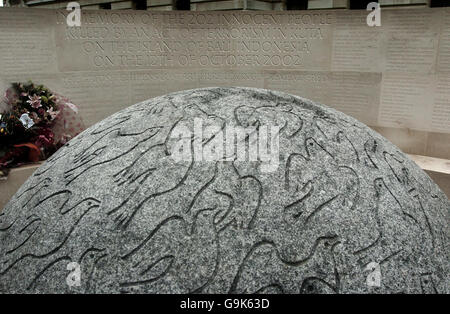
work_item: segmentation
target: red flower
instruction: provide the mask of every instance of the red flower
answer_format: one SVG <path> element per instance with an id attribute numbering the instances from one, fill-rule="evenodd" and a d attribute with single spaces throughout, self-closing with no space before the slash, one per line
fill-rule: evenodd
<path id="1" fill-rule="evenodd" d="M 43 148 L 47 148 L 51 147 L 54 143 L 54 135 L 50 128 L 42 128 L 40 129 L 39 130 L 39 134 L 35 142 L 36 145 Z"/>

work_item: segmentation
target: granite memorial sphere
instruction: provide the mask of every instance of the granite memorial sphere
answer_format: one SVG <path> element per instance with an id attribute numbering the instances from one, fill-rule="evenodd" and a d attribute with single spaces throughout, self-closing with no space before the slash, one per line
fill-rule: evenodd
<path id="1" fill-rule="evenodd" d="M 144 101 L 114 114 L 86 130 L 68 143 L 37 169 L 0 213 L 0 293 L 380 293 L 449 293 L 449 200 L 431 179 L 399 149 L 371 129 L 347 115 L 305 99 L 280 92 L 249 88 L 206 88 L 178 92 Z"/>

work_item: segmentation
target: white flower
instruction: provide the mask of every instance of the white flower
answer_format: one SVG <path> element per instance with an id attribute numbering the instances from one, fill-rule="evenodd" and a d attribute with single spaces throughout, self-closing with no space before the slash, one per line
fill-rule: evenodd
<path id="1" fill-rule="evenodd" d="M 29 117 L 28 113 L 23 113 L 25 114 L 22 114 L 19 120 L 20 120 L 25 128 L 28 129 L 34 125 L 34 121 Z"/>

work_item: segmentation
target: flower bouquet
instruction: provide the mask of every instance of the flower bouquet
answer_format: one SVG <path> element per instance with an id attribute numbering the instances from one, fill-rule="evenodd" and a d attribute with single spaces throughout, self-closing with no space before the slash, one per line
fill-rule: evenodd
<path id="1" fill-rule="evenodd" d="M 35 162 L 46 159 L 69 140 L 83 130 L 84 126 L 78 114 L 78 108 L 67 99 L 51 91 L 43 85 L 36 85 L 30 81 L 26 83 L 14 83 L 6 90 L 3 105 L 0 110 L 0 172 L 6 173 L 8 168 L 15 167 L 25 163 Z"/>

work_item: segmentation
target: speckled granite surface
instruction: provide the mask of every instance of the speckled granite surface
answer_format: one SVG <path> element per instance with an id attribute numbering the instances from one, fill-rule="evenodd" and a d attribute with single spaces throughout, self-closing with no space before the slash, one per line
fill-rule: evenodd
<path id="1" fill-rule="evenodd" d="M 117 113 L 86 130 L 58 152 L 35 172 L 6 206 L 0 217 L 0 293 L 55 293 L 252 293 L 256 292 L 297 293 L 449 293 L 449 200 L 421 169 L 384 138 L 350 117 L 329 108 L 298 97 L 267 90 L 244 88 L 210 88 L 179 92 L 145 101 Z M 195 145 L 208 149 L 220 142 L 219 132 L 227 127 L 259 128 L 264 125 L 279 125 L 279 153 L 274 171 L 262 171 L 263 162 L 240 160 L 232 155 L 208 161 L 195 160 Z M 175 161 L 172 153 L 184 136 L 174 137 L 173 133 L 181 127 L 194 133 L 194 119 L 201 119 L 203 126 L 216 126 L 216 132 L 188 136 L 188 160 Z M 70 262 L 76 262 L 80 271 L 79 286 L 67 283 L 73 274 L 67 267 Z M 252 137 L 248 136 L 241 140 L 248 144 Z"/>

